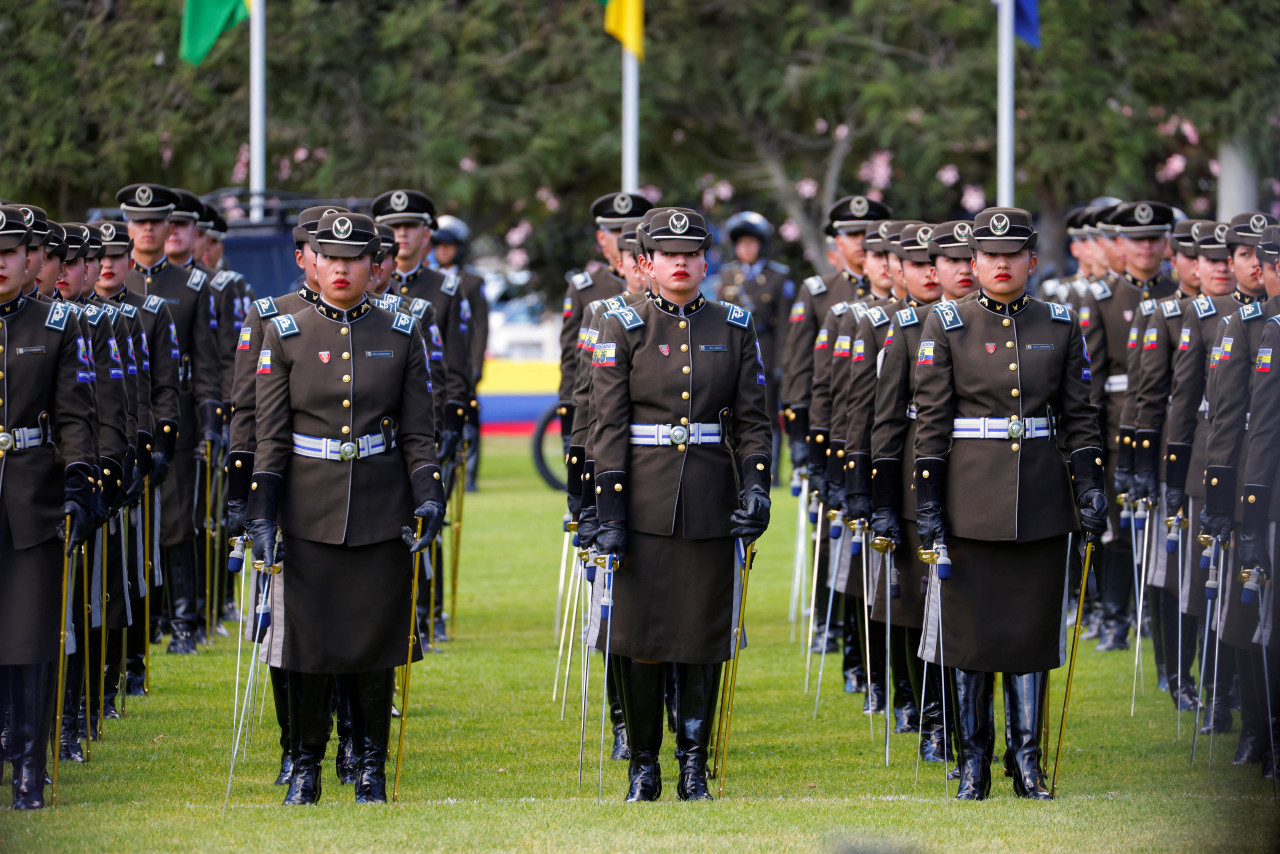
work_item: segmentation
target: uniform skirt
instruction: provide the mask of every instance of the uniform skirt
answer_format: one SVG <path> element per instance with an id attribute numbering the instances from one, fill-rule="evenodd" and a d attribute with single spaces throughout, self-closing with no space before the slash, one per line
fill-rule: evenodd
<path id="1" fill-rule="evenodd" d="M 675 513 L 676 529 L 671 537 L 628 530 L 628 554 L 621 569 L 615 573 L 610 652 L 637 660 L 700 664 L 721 663 L 731 658 L 735 607 L 735 563 L 733 538 L 691 540 L 683 538 L 682 512 Z M 596 647 L 603 651 L 607 641 L 604 632 L 597 638 Z"/>
<path id="2" fill-rule="evenodd" d="M 354 673 L 390 668 L 405 664 L 410 629 L 415 617 L 411 594 L 412 557 L 402 540 L 396 539 L 359 547 L 325 544 L 284 535 L 285 563 L 282 574 L 285 602 L 280 664 L 287 670 L 309 673 Z M 421 660 L 420 643 L 413 644 L 413 660 Z"/>
<path id="3" fill-rule="evenodd" d="M 872 619 L 884 623 L 887 607 L 891 625 L 918 629 L 923 626 L 925 602 L 924 582 L 929 568 L 917 555 L 917 550 L 921 543 L 915 522 L 901 520 L 900 525 L 904 541 L 894 552 L 894 561 L 899 576 L 900 598 L 892 599 L 886 607 L 884 585 L 888 583 L 886 561 L 881 560 L 875 582 L 875 594 L 872 604 Z"/>
<path id="4" fill-rule="evenodd" d="M 54 537 L 28 549 L 15 549 L 6 511 L 0 503 L 0 665 L 21 665 L 42 663 L 55 660 L 58 656 L 61 621 L 62 539 Z"/>
<path id="5" fill-rule="evenodd" d="M 926 609 L 920 656 L 931 663 L 977 671 L 1022 673 L 1054 669 L 1063 663 L 1066 563 L 1069 538 L 1066 534 L 1030 542 L 988 542 L 952 537 L 947 542 L 953 570 L 949 580 L 931 582 Z M 942 662 L 937 655 L 939 603 L 941 615 Z"/>

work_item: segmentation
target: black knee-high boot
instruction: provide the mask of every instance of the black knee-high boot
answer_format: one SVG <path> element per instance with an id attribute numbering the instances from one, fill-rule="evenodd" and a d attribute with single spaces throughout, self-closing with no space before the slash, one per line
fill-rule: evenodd
<path id="1" fill-rule="evenodd" d="M 133 622 L 124 630 L 127 655 L 125 679 L 125 691 L 128 696 L 144 696 L 146 692 L 146 651 L 149 640 L 149 627 L 144 624 L 144 611 L 143 600 L 141 596 L 131 599 Z M 153 606 L 160 600 L 152 598 Z M 153 597 L 158 588 L 152 588 Z"/>
<path id="2" fill-rule="evenodd" d="M 1011 739 L 1009 746 L 1013 755 L 1014 774 L 1013 779 L 1015 792 L 1019 797 L 1043 800 L 1053 799 L 1046 784 L 1041 763 L 1041 727 L 1043 719 L 1045 676 L 1043 672 L 1002 674 L 1005 703 L 1005 712 Z"/>
<path id="3" fill-rule="evenodd" d="M 610 758 L 614 760 L 630 760 L 630 755 L 626 727 L 617 684 L 614 674 L 614 666 L 611 662 L 605 661 L 605 669 L 611 722 L 613 727 L 614 742 Z"/>
<path id="4" fill-rule="evenodd" d="M 842 605 L 843 616 L 842 625 L 844 651 L 842 665 L 845 681 L 844 689 L 846 693 L 858 693 L 866 690 L 866 673 L 863 661 L 862 646 L 863 641 L 857 613 L 861 610 L 860 600 L 845 594 L 838 594 L 837 599 Z"/>
<path id="5" fill-rule="evenodd" d="M 1150 620 L 1150 638 L 1152 652 L 1157 671 L 1158 681 L 1158 690 L 1168 690 L 1168 682 L 1170 671 L 1176 667 L 1176 651 L 1173 651 L 1174 665 L 1170 666 L 1166 652 L 1164 626 L 1165 611 L 1163 601 L 1171 596 L 1164 589 L 1148 585 L 1145 592 L 1146 602 L 1144 603 Z M 1141 625 L 1141 615 L 1139 615 L 1139 624 Z"/>
<path id="6" fill-rule="evenodd" d="M 959 800 L 983 800 L 989 795 L 991 783 L 990 766 L 994 748 L 993 673 L 958 669 L 954 670 L 957 745 L 959 750 L 960 783 L 956 796 Z"/>
<path id="7" fill-rule="evenodd" d="M 676 754 L 680 767 L 677 794 L 681 800 L 712 800 L 707 787 L 707 762 L 708 748 L 715 711 L 721 666 L 713 664 L 676 664 L 676 699 L 678 720 Z"/>
<path id="8" fill-rule="evenodd" d="M 293 671 L 288 675 L 289 715 L 290 732 L 293 739 L 293 770 L 284 805 L 304 805 L 317 803 L 321 794 L 322 764 L 330 731 L 333 676 L 326 674 L 312 674 Z"/>
<path id="9" fill-rule="evenodd" d="M 10 666 L 10 684 L 14 753 L 12 790 L 13 788 L 13 810 L 29 810 L 44 808 L 44 789 L 46 777 L 46 761 L 52 714 L 51 706 L 56 687 L 56 662 Z"/>
<path id="10" fill-rule="evenodd" d="M 1197 618 L 1181 613 L 1177 593 L 1165 593 L 1160 602 L 1161 618 L 1161 631 L 1165 653 L 1165 670 L 1168 680 L 1168 689 L 1174 703 L 1184 712 L 1198 709 L 1195 682 L 1191 672 L 1195 660 L 1198 623 Z M 1181 656 L 1179 656 L 1179 625 L 1182 631 L 1181 646 Z"/>
<path id="11" fill-rule="evenodd" d="M 951 761 L 954 757 L 951 747 L 950 731 L 955 725 L 955 711 L 951 687 L 952 679 L 946 676 L 953 668 L 943 668 L 930 663 L 922 692 L 923 699 L 921 707 L 920 727 L 924 734 L 920 747 L 921 758 L 928 762 L 938 762 Z"/>
<path id="12" fill-rule="evenodd" d="M 293 763 L 290 733 L 289 716 L 288 672 L 282 668 L 271 666 L 269 671 L 277 722 L 280 729 L 280 738 L 279 742 L 281 749 L 280 769 L 274 785 L 288 785 L 292 774 Z"/>
<path id="13" fill-rule="evenodd" d="M 385 803 L 387 799 L 385 769 L 391 720 L 391 705 L 394 686 L 394 669 L 388 668 L 354 674 L 348 683 L 353 687 L 348 700 L 352 714 L 352 728 L 354 737 L 357 774 L 355 786 L 356 803 Z"/>
<path id="14" fill-rule="evenodd" d="M 914 657 L 914 650 L 908 653 L 908 629 L 903 626 L 891 626 L 891 659 L 893 694 L 892 698 L 896 725 L 893 732 L 899 734 L 919 732 L 919 713 L 912 686 L 909 661 Z"/>
<path id="15" fill-rule="evenodd" d="M 353 696 L 357 689 L 357 674 L 338 674 L 335 678 L 333 705 L 338 743 L 335 753 L 335 769 L 340 784 L 352 784 L 356 782 L 359 763 L 358 759 L 359 747 L 354 733 L 353 720 Z"/>
<path id="16" fill-rule="evenodd" d="M 0 780 L 3 780 L 5 764 L 13 764 L 12 740 L 13 736 L 10 703 L 11 690 L 10 685 L 11 676 L 9 667 L 0 665 Z"/>
<path id="17" fill-rule="evenodd" d="M 124 638 L 124 629 L 108 629 L 103 703 L 104 709 L 104 718 L 109 719 L 119 719 L 120 715 L 116 703 L 120 687 L 121 671 L 122 645 Z"/>
<path id="18" fill-rule="evenodd" d="M 76 653 L 67 656 L 66 668 L 64 676 L 65 684 L 63 715 L 60 724 L 60 759 L 81 762 L 87 761 L 80 743 L 80 732 L 79 723 L 84 692 L 84 664 L 85 654 L 81 645 Z"/>
<path id="19" fill-rule="evenodd" d="M 631 751 L 629 774 L 629 788 L 626 798 L 628 802 L 657 800 L 661 792 L 661 773 L 658 759 L 662 741 L 664 686 L 664 664 L 639 663 L 619 655 L 615 660 L 617 678 Z"/>
<path id="20" fill-rule="evenodd" d="M 178 544 L 164 549 L 164 563 L 167 573 L 166 584 L 170 590 L 167 599 L 171 607 L 170 621 L 172 632 L 168 653 L 191 654 L 196 653 L 195 634 L 197 627 L 197 568 L 195 540 L 185 540 Z"/>
<path id="21" fill-rule="evenodd" d="M 888 699 L 886 684 L 886 644 L 884 623 L 874 620 L 870 621 L 870 649 L 866 666 L 868 680 L 863 712 L 867 714 L 878 714 L 885 710 Z"/>
<path id="22" fill-rule="evenodd" d="M 1206 629 L 1209 633 L 1207 648 L 1208 652 L 1204 665 L 1205 684 L 1203 688 L 1204 699 L 1203 716 L 1203 725 L 1199 731 L 1201 735 L 1229 733 L 1233 727 L 1230 696 L 1232 684 L 1236 674 L 1236 661 L 1231 647 L 1218 641 L 1215 630 L 1210 629 L 1206 622 Z"/>
<path id="23" fill-rule="evenodd" d="M 1264 690 L 1266 690 L 1260 650 L 1256 646 L 1251 649 L 1237 649 L 1236 654 L 1241 710 L 1241 732 L 1233 765 L 1259 764 L 1264 759 L 1264 746 L 1267 736 L 1265 728 L 1266 714 Z"/>

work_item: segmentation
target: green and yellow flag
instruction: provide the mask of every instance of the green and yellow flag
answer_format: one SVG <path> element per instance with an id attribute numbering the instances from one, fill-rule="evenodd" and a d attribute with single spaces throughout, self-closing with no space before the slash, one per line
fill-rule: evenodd
<path id="1" fill-rule="evenodd" d="M 619 41 L 627 51 L 631 53 L 639 60 L 644 60 L 644 0 L 598 0 L 605 8 L 604 30 Z"/>
<path id="2" fill-rule="evenodd" d="M 179 56 L 183 61 L 197 66 L 202 63 L 222 33 L 248 19 L 251 0 L 186 0 L 182 20 Z"/>

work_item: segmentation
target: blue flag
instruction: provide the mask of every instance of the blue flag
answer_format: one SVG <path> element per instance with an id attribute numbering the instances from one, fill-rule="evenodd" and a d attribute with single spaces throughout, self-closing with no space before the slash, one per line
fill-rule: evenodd
<path id="1" fill-rule="evenodd" d="M 1041 45 L 1038 6 L 1038 0 L 1015 0 L 1015 20 L 1014 27 L 1016 37 L 1024 41 L 1036 49 L 1040 49 Z"/>

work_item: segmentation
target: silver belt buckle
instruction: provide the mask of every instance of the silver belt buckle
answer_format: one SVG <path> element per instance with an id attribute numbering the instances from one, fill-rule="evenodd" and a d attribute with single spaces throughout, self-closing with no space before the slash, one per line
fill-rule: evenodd
<path id="1" fill-rule="evenodd" d="M 671 430 L 671 444 L 683 444 L 687 443 L 689 436 L 689 428 L 683 425 L 674 425 Z"/>
<path id="2" fill-rule="evenodd" d="M 1019 420 L 1015 421 L 1011 419 L 1008 429 L 1008 437 L 1012 439 L 1019 439 L 1025 434 L 1025 426 L 1023 421 Z"/>
<path id="3" fill-rule="evenodd" d="M 358 449 L 356 444 L 352 442 L 343 442 L 339 448 L 339 459 L 342 461 L 349 461 L 355 459 L 358 453 Z"/>
<path id="4" fill-rule="evenodd" d="M 10 451 L 15 445 L 15 441 L 13 435 L 8 432 L 0 432 L 0 451 Z"/>

